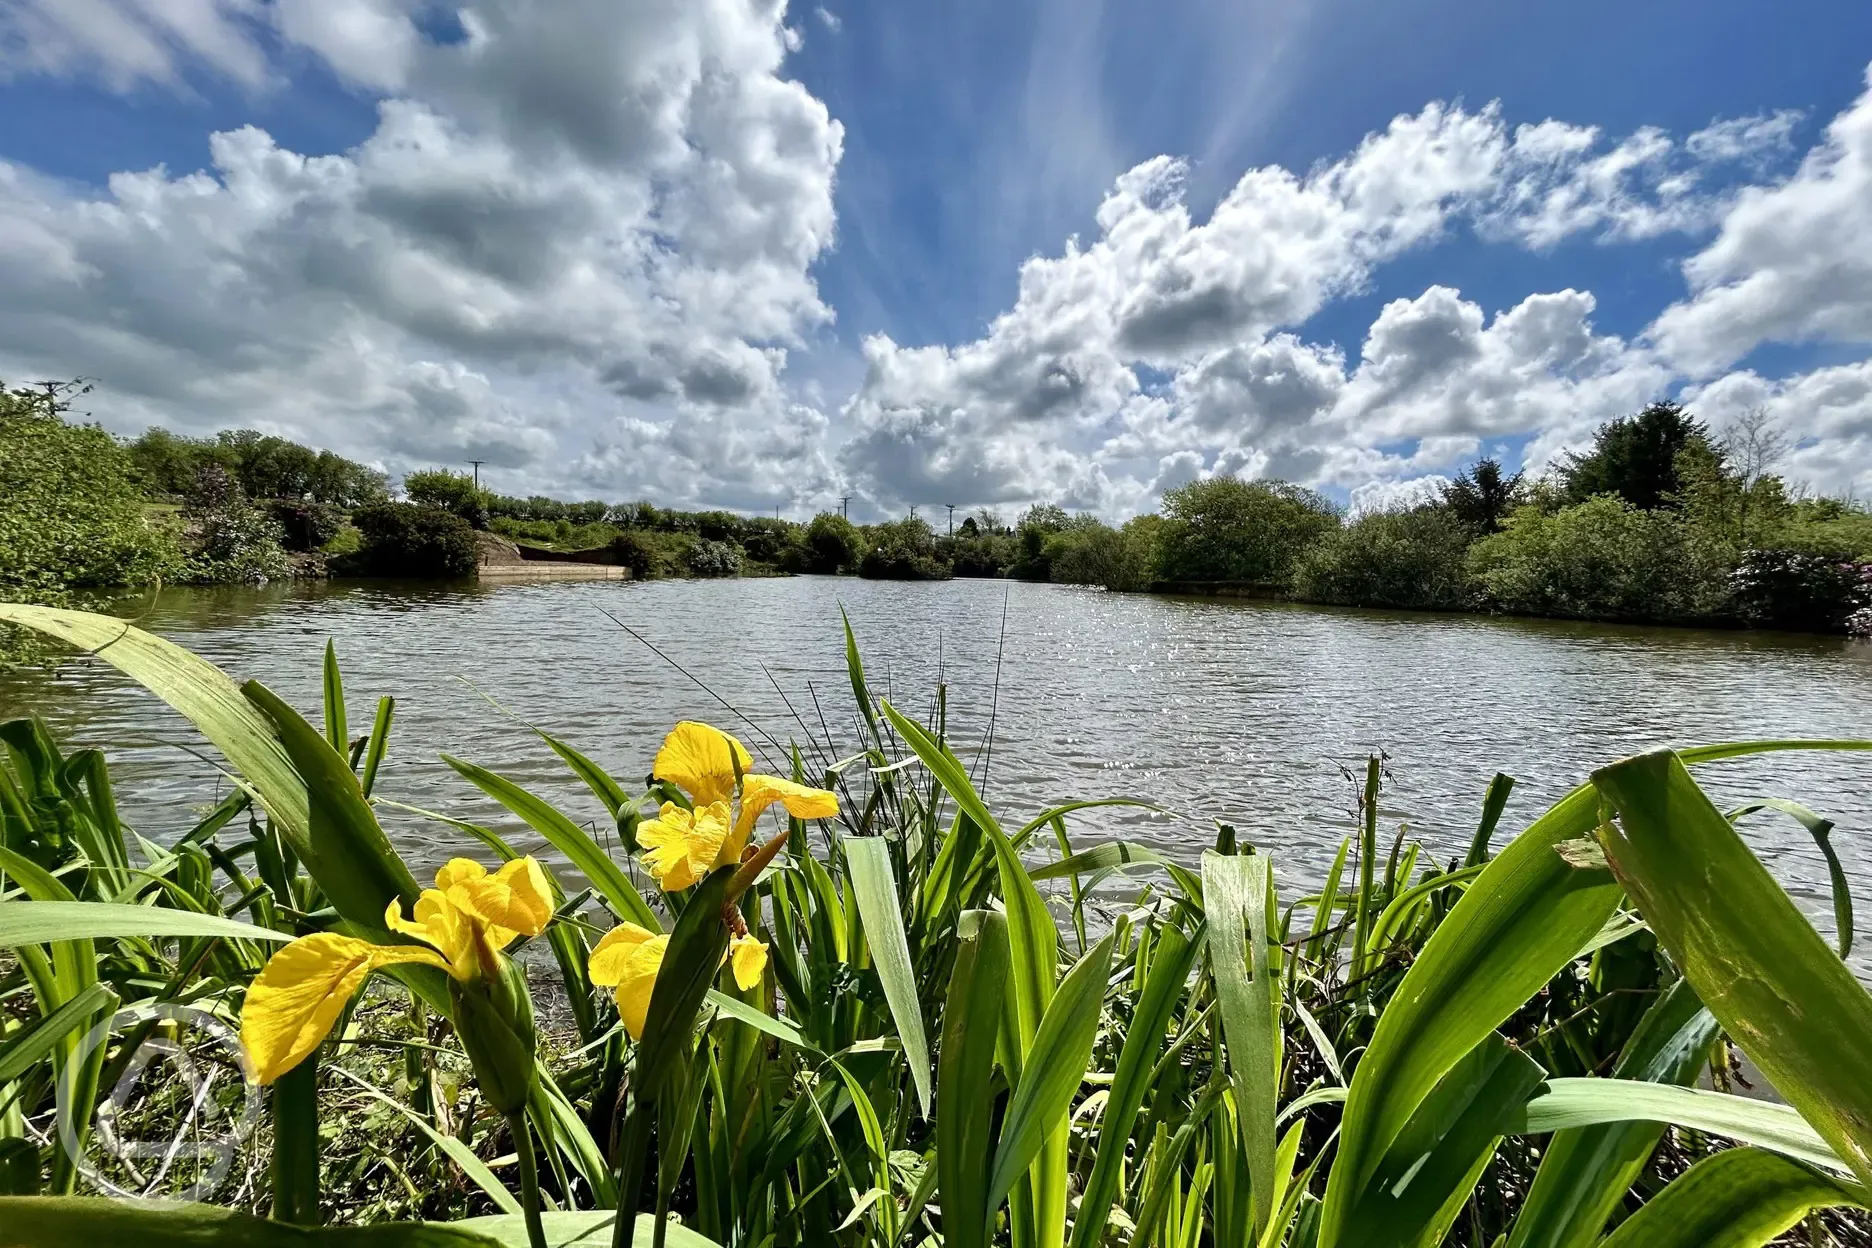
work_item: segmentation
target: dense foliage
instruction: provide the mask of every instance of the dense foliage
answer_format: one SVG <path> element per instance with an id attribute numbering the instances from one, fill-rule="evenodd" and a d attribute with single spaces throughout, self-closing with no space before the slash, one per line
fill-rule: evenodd
<path id="1" fill-rule="evenodd" d="M 311 501 L 348 509 L 388 497 L 385 475 L 326 450 L 315 450 L 276 436 L 249 430 L 224 431 L 211 438 L 191 438 L 153 427 L 126 446 L 136 479 L 152 496 L 180 498 L 191 493 L 205 469 L 216 468 L 230 475 L 248 498 Z"/>
<path id="2" fill-rule="evenodd" d="M 1767 749 L 1872 749 L 1872 742 L 1775 741 L 1655 752 L 1605 765 L 1515 835 L 1503 815 L 1514 781 L 1496 776 L 1468 847 L 1421 845 L 1383 809 L 1383 759 L 1371 758 L 1351 798 L 1356 815 L 1325 878 L 1292 881 L 1252 803 L 1225 822 L 1159 811 L 1175 857 L 1129 841 L 1085 845 L 1079 810 L 1140 799 L 1070 802 L 1006 823 L 947 740 L 942 698 L 925 722 L 874 695 L 848 630 L 851 709 L 747 747 L 704 723 L 677 724 L 640 784 L 542 731 L 541 753 L 607 813 L 600 832 L 508 778 L 445 754 L 478 796 L 469 821 L 396 804 L 387 756 L 393 700 L 356 736 L 335 654 L 325 656 L 323 732 L 275 695 L 112 618 L 0 608 L 80 640 L 188 715 L 242 783 L 166 845 L 123 827 L 101 753 L 67 752 L 34 720 L 0 725 L 1 938 L 20 963 L 0 984 L 0 1181 L 0 1215 L 9 1248 L 99 1243 L 309 1245 L 319 1222 L 379 1224 L 321 1234 L 378 1248 L 669 1247 L 998 1248 L 1503 1248 L 1761 1248 L 1798 1226 L 1801 1244 L 1865 1244 L 1872 1159 L 1872 1000 L 1850 969 L 1852 898 L 1835 868 L 1837 946 L 1829 945 L 1749 849 L 1737 825 L 1792 814 L 1836 868 L 1823 817 L 1785 799 L 1719 811 L 1690 768 Z M 272 1087 L 229 1175 L 211 1166 L 251 1087 L 232 1060 L 179 1027 L 87 1028 L 124 1007 L 145 1019 L 180 1001 L 239 1024 L 248 1068 Z M 378 821 L 387 809 L 423 817 L 465 849 L 423 890 Z M 148 1195 L 201 1183 L 230 1209 L 72 1199 L 100 1174 Z M 119 1135 L 170 1146 L 160 1167 L 112 1148 Z M 194 1078 L 138 1081 L 148 1054 Z M 521 855 L 545 839 L 555 866 Z"/>
<path id="3" fill-rule="evenodd" d="M 1163 579 L 1173 581 L 1224 581 L 1284 587 L 1302 551 L 1338 526 L 1339 518 L 1334 506 L 1314 492 L 1285 482 L 1246 481 L 1228 475 L 1188 483 L 1164 493 L 1162 513 L 1166 521 L 1161 538 L 1160 572 Z"/>
<path id="4" fill-rule="evenodd" d="M 195 584 L 238 584 L 261 585 L 288 575 L 289 564 L 283 544 L 286 535 L 282 524 L 268 511 L 253 504 L 233 475 L 212 463 L 202 469 L 182 513 L 193 535 L 192 548 L 184 564 L 182 579 Z"/>
<path id="5" fill-rule="evenodd" d="M 1473 520 L 1466 521 L 1448 509 L 1422 508 L 1405 511 L 1371 513 L 1326 533 L 1299 557 L 1293 575 L 1293 590 L 1300 599 L 1325 603 L 1433 610 L 1460 610 L 1475 606 L 1476 592 L 1467 564 Z"/>
<path id="6" fill-rule="evenodd" d="M 477 486 L 471 474 L 438 469 L 410 472 L 403 478 L 403 490 L 410 502 L 451 512 L 476 529 L 488 529 L 490 522 L 489 494 Z"/>
<path id="7" fill-rule="evenodd" d="M 361 535 L 361 547 L 355 554 L 346 557 L 343 570 L 352 574 L 381 577 L 422 578 L 444 578 L 472 576 L 477 566 L 477 551 L 473 529 L 460 516 L 440 508 L 404 502 L 381 502 L 357 509 L 352 516 L 352 523 Z"/>

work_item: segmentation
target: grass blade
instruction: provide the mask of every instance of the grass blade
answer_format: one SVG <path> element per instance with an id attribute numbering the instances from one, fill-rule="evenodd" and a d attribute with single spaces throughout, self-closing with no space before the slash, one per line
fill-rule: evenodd
<path id="1" fill-rule="evenodd" d="M 1211 966 L 1214 975 L 1229 1069 L 1234 1089 L 1257 1238 L 1272 1215 L 1276 1151 L 1275 1118 L 1279 1076 L 1278 1021 L 1268 952 L 1266 915 L 1273 886 L 1270 859 L 1264 854 L 1246 856 L 1224 855 L 1212 850 L 1204 852 L 1202 864 Z"/>
<path id="2" fill-rule="evenodd" d="M 988 1167 L 994 1104 L 992 1089 L 997 1030 L 1011 971 L 1006 917 L 990 911 L 967 911 L 959 919 L 956 961 L 948 986 L 936 1086 L 936 1164 L 945 1248 L 985 1248 L 989 1241 L 987 1227 L 993 1208 L 988 1199 Z"/>
<path id="3" fill-rule="evenodd" d="M 929 1117 L 932 1096 L 929 1052 L 916 985 L 916 975 L 907 941 L 887 843 L 880 837 L 846 839 L 843 844 L 851 883 L 864 933 L 900 1038 L 923 1115 Z"/>
<path id="4" fill-rule="evenodd" d="M 29 944 L 44 944 L 81 938 L 102 939 L 126 937 L 175 936 L 212 937 L 286 942 L 292 936 L 217 915 L 118 903 L 53 900 L 0 902 L 0 949 Z"/>

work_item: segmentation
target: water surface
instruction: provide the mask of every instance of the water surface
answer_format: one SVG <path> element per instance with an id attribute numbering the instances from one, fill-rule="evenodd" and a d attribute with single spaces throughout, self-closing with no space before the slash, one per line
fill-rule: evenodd
<path id="1" fill-rule="evenodd" d="M 829 732 L 847 754 L 858 741 L 837 610 L 848 610 L 878 691 L 922 716 L 943 679 L 957 751 L 972 758 L 996 709 L 987 796 L 1010 818 L 1071 798 L 1129 793 L 1154 798 L 1186 818 L 1110 809 L 1074 817 L 1075 842 L 1121 834 L 1194 859 L 1221 818 L 1273 850 L 1286 885 L 1317 884 L 1351 822 L 1353 791 L 1345 773 L 1373 750 L 1388 754 L 1385 835 L 1401 821 L 1445 858 L 1467 846 L 1490 775 L 1501 769 L 1519 779 L 1503 828 L 1517 830 L 1600 763 L 1643 749 L 1742 737 L 1872 737 L 1872 645 L 1837 639 L 1170 599 L 1006 582 L 906 584 L 805 577 L 765 580 L 434 586 L 373 582 L 291 584 L 258 590 L 167 591 L 143 623 L 243 677 L 259 678 L 316 719 L 321 648 L 335 638 L 346 674 L 353 732 L 363 732 L 379 693 L 399 699 L 380 795 L 512 831 L 515 823 L 438 761 L 443 750 L 492 767 L 596 823 L 603 811 L 519 720 L 563 736 L 622 777 L 642 777 L 671 721 L 698 716 L 737 730 L 760 756 L 760 734 L 619 625 L 628 625 L 779 741 Z M 40 712 L 62 738 L 110 752 L 128 819 L 146 835 L 168 841 L 225 787 L 184 721 L 102 662 L 82 661 L 0 684 L 0 713 Z M 1800 799 L 1838 822 L 1837 846 L 1856 887 L 1872 883 L 1872 756 L 1784 754 L 1699 769 L 1720 801 L 1772 794 Z M 1751 842 L 1810 913 L 1830 931 L 1824 864 L 1801 828 L 1777 815 L 1744 825 Z M 466 846 L 448 827 L 390 811 L 384 820 L 412 860 L 427 868 Z"/>

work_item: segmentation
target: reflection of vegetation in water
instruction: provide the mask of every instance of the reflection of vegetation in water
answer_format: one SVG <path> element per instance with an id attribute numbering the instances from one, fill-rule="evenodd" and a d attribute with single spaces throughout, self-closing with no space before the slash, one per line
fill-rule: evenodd
<path id="1" fill-rule="evenodd" d="M 558 1240 L 668 1214 L 670 1244 L 1188 1245 L 1529 1244 L 1763 1244 L 1796 1224 L 1858 1243 L 1872 1137 L 1872 1000 L 1743 845 L 1736 820 L 1793 817 L 1825 848 L 1830 826 L 1798 805 L 1714 809 L 1685 765 L 1790 747 L 1868 748 L 1872 743 L 1763 742 L 1649 754 L 1606 767 L 1514 837 L 1497 827 L 1511 781 L 1497 777 L 1464 858 L 1441 865 L 1382 818 L 1380 760 L 1359 777 L 1357 826 L 1318 891 L 1297 897 L 1237 828 L 1209 823 L 1200 864 L 1177 863 L 1134 843 L 1073 844 L 1077 801 L 1005 829 L 946 740 L 943 703 L 922 723 L 871 695 L 854 641 L 847 644 L 859 742 L 844 746 L 802 722 L 790 744 L 759 734 L 754 751 L 703 725 L 672 732 L 644 792 L 548 734 L 540 739 L 610 813 L 598 831 L 465 759 L 449 762 L 518 821 L 505 830 L 434 814 L 503 871 L 451 865 L 426 903 L 375 817 L 395 704 L 354 725 L 329 651 L 322 731 L 255 682 L 239 688 L 187 652 L 104 618 L 3 606 L 1 614 L 96 650 L 189 716 L 246 784 L 172 846 L 149 845 L 118 825 L 101 756 L 64 754 L 27 720 L 7 726 L 0 789 L 6 883 L 0 931 L 21 969 L 0 983 L 1 1170 L 12 1190 L 76 1190 L 74 1168 L 44 1142 L 55 1079 L 91 1105 L 120 1046 L 81 1063 L 69 1040 L 109 999 L 207 1001 L 235 1016 L 261 973 L 310 988 L 279 1008 L 304 1010 L 312 1054 L 277 1080 L 255 1162 L 268 1177 L 221 1199 L 295 1221 L 460 1218 L 501 1209 L 508 1221 L 460 1225 L 454 1244 Z M 111 1233 L 174 1234 L 200 1214 L 0 1198 L 11 1243 L 48 1246 Z M 362 977 L 295 965 L 278 943 L 343 927 L 334 947 L 399 951 L 364 1008 L 346 1013 Z M 1742 1052 L 1788 1104 L 1734 1095 Z M 570 865 L 544 877 L 519 860 L 539 837 Z M 1854 938 L 1849 893 L 1834 881 L 1841 950 Z M 394 946 L 386 912 L 427 942 Z M 520 1212 L 548 1202 L 559 1212 L 528 1230 Z M 765 966 L 726 956 L 757 943 Z"/>

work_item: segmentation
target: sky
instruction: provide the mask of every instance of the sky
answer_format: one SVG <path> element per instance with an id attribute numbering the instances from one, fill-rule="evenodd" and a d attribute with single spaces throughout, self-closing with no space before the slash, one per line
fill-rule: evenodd
<path id="1" fill-rule="evenodd" d="M 1502 4 L 1497 0 L 946 0 L 941 4 L 731 0 L 0 0 L 0 380 L 87 377 L 86 411 L 113 431 L 259 429 L 339 451 L 393 473 L 476 461 L 495 490 L 809 516 L 850 496 L 854 518 L 1049 501 L 1116 519 L 1154 508 L 1164 490 L 1220 472 L 1296 480 L 1358 509 L 1408 502 L 1486 454 L 1538 474 L 1612 418 L 1675 398 L 1718 432 L 1760 408 L 1790 441 L 1781 472 L 1815 492 L 1872 495 L 1872 6 L 1856 0 Z"/>

